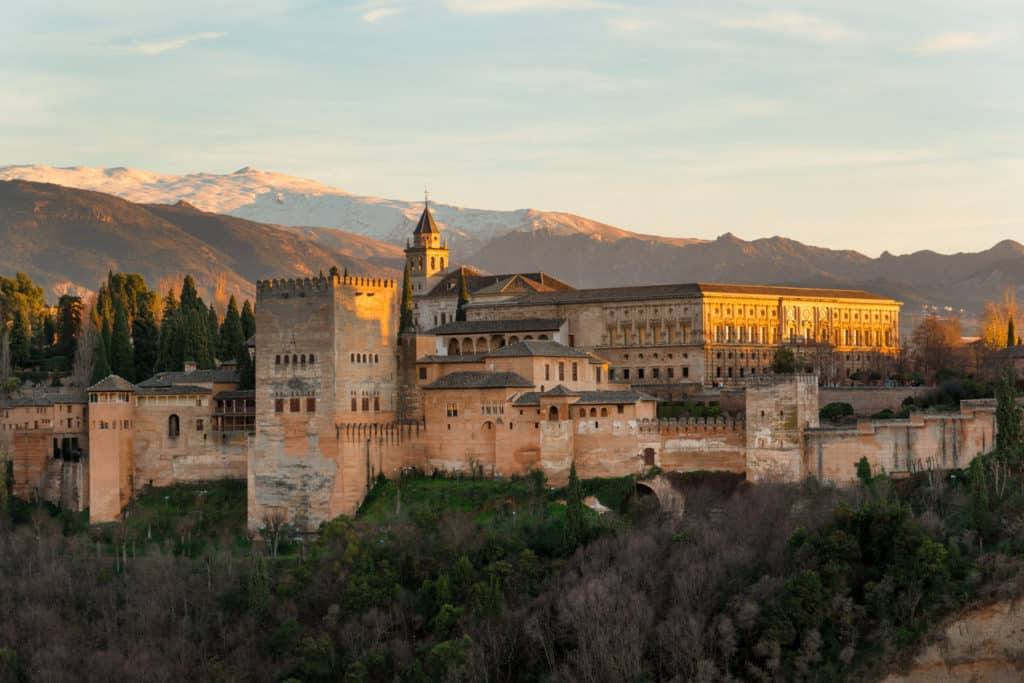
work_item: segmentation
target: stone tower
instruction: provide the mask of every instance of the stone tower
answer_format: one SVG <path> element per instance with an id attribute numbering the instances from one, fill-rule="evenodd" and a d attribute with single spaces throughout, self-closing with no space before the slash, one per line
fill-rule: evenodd
<path id="1" fill-rule="evenodd" d="M 817 376 L 809 374 L 790 375 L 765 375 L 747 378 L 745 394 L 746 444 L 746 468 L 748 481 L 800 481 L 808 474 L 803 459 L 804 455 L 804 429 L 819 427 L 818 391 Z"/>
<path id="2" fill-rule="evenodd" d="M 133 487 L 133 431 L 135 424 L 135 387 L 130 383 L 117 375 L 111 375 L 88 388 L 89 450 L 89 480 L 90 522 L 95 523 L 112 521 L 120 519 L 122 510 L 131 498 Z"/>
<path id="3" fill-rule="evenodd" d="M 398 287 L 394 280 L 330 276 L 310 279 L 258 281 L 257 285 L 256 430 L 250 456 L 248 522 L 251 529 L 257 530 L 278 514 L 304 530 L 315 530 L 320 523 L 342 514 L 352 514 L 366 491 L 365 460 L 342 457 L 338 436 L 338 424 L 384 425 L 395 422 L 398 399 L 398 353 L 396 347 L 398 320 Z"/>
<path id="4" fill-rule="evenodd" d="M 405 252 L 410 269 L 413 292 L 414 296 L 421 296 L 429 292 L 449 266 L 449 250 L 446 241 L 442 241 L 440 231 L 432 216 L 428 203 L 426 199 L 423 212 L 414 231 L 412 243 L 407 245 Z"/>

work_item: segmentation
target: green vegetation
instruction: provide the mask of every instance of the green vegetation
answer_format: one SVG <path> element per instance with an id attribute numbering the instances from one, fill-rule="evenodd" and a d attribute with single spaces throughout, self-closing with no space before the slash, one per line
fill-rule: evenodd
<path id="1" fill-rule="evenodd" d="M 842 422 L 844 418 L 853 417 L 854 411 L 852 404 L 842 402 L 833 402 L 826 405 L 819 410 L 819 418 L 822 420 L 828 420 L 835 423 Z"/>
<path id="2" fill-rule="evenodd" d="M 772 365 L 772 372 L 776 374 L 792 374 L 796 372 L 796 358 L 793 350 L 787 347 L 780 347 L 775 352 Z"/>
<path id="3" fill-rule="evenodd" d="M 658 402 L 657 409 L 659 418 L 683 418 L 694 417 L 698 418 L 717 417 L 721 415 L 721 410 L 718 401 L 712 401 L 706 405 L 702 402 L 688 401 L 682 401 L 680 402 Z"/>

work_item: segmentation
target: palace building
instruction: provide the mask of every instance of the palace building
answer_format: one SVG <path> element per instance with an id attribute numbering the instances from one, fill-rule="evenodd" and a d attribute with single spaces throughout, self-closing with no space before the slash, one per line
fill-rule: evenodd
<path id="1" fill-rule="evenodd" d="M 963 402 L 960 414 L 858 424 L 855 430 L 819 426 L 819 383 L 841 384 L 856 373 L 878 368 L 899 349 L 899 302 L 864 291 L 701 283 L 579 290 L 543 272 L 490 275 L 466 266 L 452 267 L 447 247 L 427 205 L 405 253 L 410 272 L 412 325 L 400 330 L 403 284 L 386 278 L 339 276 L 265 280 L 256 283 L 255 391 L 241 391 L 231 369 L 163 373 L 136 385 L 112 376 L 89 388 L 86 397 L 23 398 L 0 406 L 0 453 L 12 454 L 17 490 L 90 510 L 92 521 L 116 520 L 141 487 L 222 477 L 247 478 L 249 526 L 254 530 L 281 518 L 307 531 L 336 516 L 355 513 L 378 475 L 394 476 L 407 467 L 425 471 L 470 471 L 490 476 L 519 476 L 539 469 L 554 483 L 565 481 L 574 462 L 582 477 L 637 475 L 655 466 L 667 471 L 718 470 L 742 473 L 751 481 L 797 481 L 810 476 L 841 483 L 855 480 L 855 462 L 862 457 L 888 472 L 907 472 L 926 461 L 961 467 L 993 443 L 991 402 Z M 658 399 L 713 389 L 717 385 L 741 397 L 717 417 L 658 419 Z M 797 373 L 777 376 L 770 371 L 777 348 L 794 349 Z M 458 304 L 463 281 L 470 301 Z"/>

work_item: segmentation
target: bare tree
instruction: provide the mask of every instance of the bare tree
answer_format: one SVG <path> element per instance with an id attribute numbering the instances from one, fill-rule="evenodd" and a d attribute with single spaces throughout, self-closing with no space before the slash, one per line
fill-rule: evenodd
<path id="1" fill-rule="evenodd" d="M 270 538 L 271 544 L 271 556 L 276 557 L 278 553 L 279 543 L 287 527 L 287 518 L 282 510 L 276 508 L 264 515 L 262 520 L 265 533 Z"/>
<path id="2" fill-rule="evenodd" d="M 92 299 L 83 303 L 77 338 L 78 338 L 70 380 L 71 385 L 79 387 L 86 387 L 92 374 L 93 358 L 97 340 L 97 331 L 93 326 L 90 313 L 96 300 Z"/>

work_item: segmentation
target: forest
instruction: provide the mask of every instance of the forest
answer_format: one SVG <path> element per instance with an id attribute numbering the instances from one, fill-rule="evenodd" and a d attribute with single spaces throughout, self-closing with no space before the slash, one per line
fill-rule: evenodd
<path id="1" fill-rule="evenodd" d="M 684 474 L 686 513 L 678 518 L 661 513 L 653 497 L 638 495 L 634 478 L 581 481 L 573 472 L 567 487 L 551 488 L 539 473 L 519 479 L 445 478 L 412 472 L 395 481 L 379 480 L 356 517 L 335 519 L 307 538 L 283 528 L 263 529 L 259 539 L 245 533 L 245 482 L 223 482 L 149 490 L 132 504 L 124 523 L 88 527 L 81 515 L 15 500 L 3 479 L 0 521 L 0 681 L 112 680 L 321 681 L 761 681 L 870 680 L 905 663 L 910 650 L 939 619 L 973 603 L 1021 596 L 1024 582 L 1024 439 L 1014 383 L 1007 377 L 997 385 L 999 433 L 996 448 L 961 471 L 923 471 L 900 481 L 858 465 L 859 486 L 841 489 L 809 481 L 799 485 L 749 485 L 721 473 Z M 613 510 L 600 516 L 584 503 L 591 495 Z"/>

